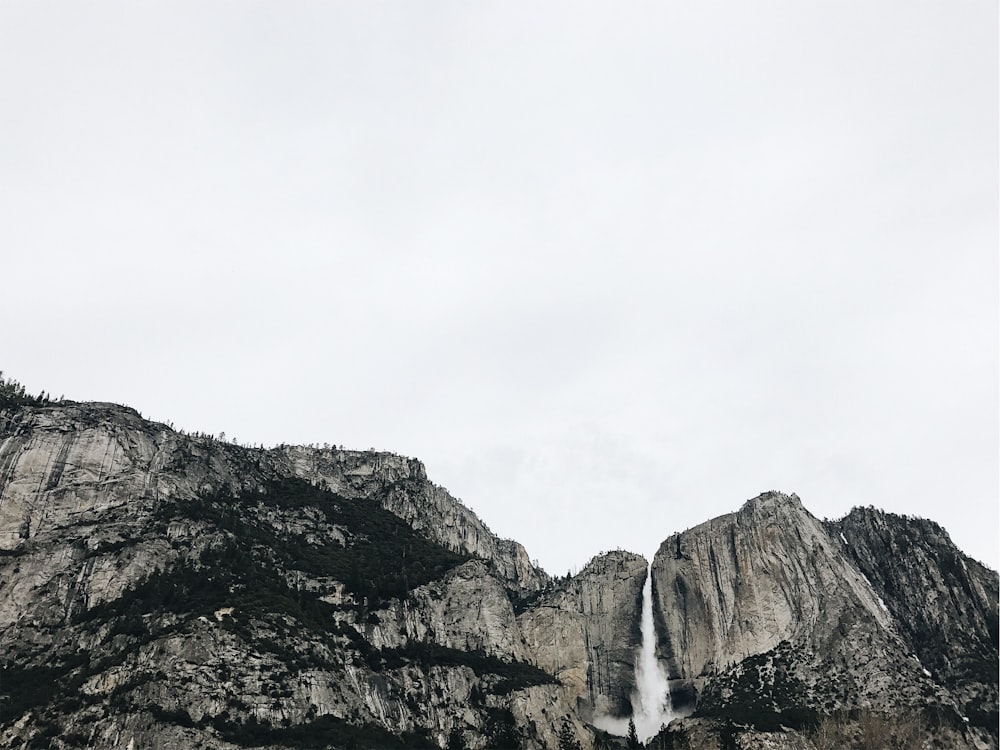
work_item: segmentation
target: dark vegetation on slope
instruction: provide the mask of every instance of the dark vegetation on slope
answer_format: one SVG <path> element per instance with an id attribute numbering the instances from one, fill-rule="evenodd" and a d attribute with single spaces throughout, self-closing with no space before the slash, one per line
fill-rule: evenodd
<path id="1" fill-rule="evenodd" d="M 888 513 L 872 508 L 855 508 L 842 520 L 826 523 L 832 535 L 843 534 L 846 540 L 845 551 L 868 579 L 884 601 L 909 646 L 937 681 L 964 697 L 964 712 L 971 725 L 995 730 L 1000 722 L 997 701 L 1000 690 L 1000 650 L 1000 619 L 994 605 L 1000 586 L 997 575 L 956 548 L 945 530 L 932 521 Z"/>
<path id="2" fill-rule="evenodd" d="M 763 731 L 780 731 L 782 726 L 799 729 L 811 727 L 818 723 L 819 715 L 812 706 L 805 684 L 795 675 L 792 667 L 794 658 L 792 646 L 787 641 L 768 652 L 749 657 L 728 672 L 712 680 L 701 695 L 694 716 L 719 719 L 738 725 L 747 726 Z"/>
<path id="3" fill-rule="evenodd" d="M 810 691 L 804 682 L 796 676 L 796 666 L 802 655 L 790 642 L 783 641 L 770 651 L 749 657 L 711 681 L 699 698 L 697 709 L 692 716 L 720 720 L 730 727 L 749 728 L 766 732 L 777 732 L 787 728 L 810 731 L 833 718 L 850 722 L 871 719 L 871 712 L 856 710 L 838 712 L 830 708 L 833 704 L 822 700 L 824 696 L 829 697 L 830 684 L 820 684 L 818 692 Z M 961 731 L 965 729 L 965 722 L 950 706 L 929 703 L 918 710 L 907 711 L 907 716 L 927 727 L 946 727 Z M 892 723 L 904 717 L 881 717 Z"/>
<path id="4" fill-rule="evenodd" d="M 356 725 L 328 714 L 306 723 L 285 727 L 275 727 L 252 720 L 242 724 L 218 718 L 196 723 L 184 712 L 168 712 L 154 709 L 153 716 L 162 723 L 201 728 L 213 727 L 224 740 L 242 747 L 277 746 L 296 748 L 366 748 L 391 750 L 395 748 L 420 750 L 439 748 L 429 735 L 423 732 L 403 732 L 399 736 L 373 725 Z"/>
<path id="5" fill-rule="evenodd" d="M 185 710 L 166 710 L 153 705 L 150 710 L 151 718 L 162 724 L 201 729 L 213 729 L 221 739 L 242 747 L 278 746 L 293 748 L 347 748 L 381 750 L 405 749 L 424 750 L 437 749 L 438 746 L 426 732 L 403 732 L 397 735 L 377 726 L 352 724 L 335 716 L 325 715 L 300 725 L 275 727 L 251 719 L 244 724 L 217 717 L 195 722 Z M 50 747 L 51 740 L 58 736 L 65 746 L 87 748 L 87 737 L 80 731 L 66 731 L 59 722 L 51 719 L 43 722 L 43 731 L 25 746 L 29 749 Z"/>
<path id="6" fill-rule="evenodd" d="M 44 666 L 23 666 L 8 664 L 0 668 L 0 727 L 22 716 L 27 710 L 52 703 L 56 698 L 74 693 L 90 674 L 88 655 L 82 651 L 59 658 L 55 664 Z"/>
<path id="7" fill-rule="evenodd" d="M 552 676 L 527 663 L 507 662 L 479 651 L 463 651 L 427 643 L 410 643 L 402 648 L 382 650 L 372 647 L 348 620 L 364 620 L 373 609 L 443 575 L 469 558 L 449 551 L 415 534 L 407 524 L 379 506 L 340 496 L 296 478 L 272 481 L 262 490 L 237 497 L 226 491 L 161 506 L 153 519 L 161 538 L 173 521 L 196 521 L 203 550 L 197 554 L 184 539 L 173 542 L 179 561 L 142 579 L 118 598 L 74 613 L 70 624 L 75 631 L 92 632 L 106 625 L 99 658 L 74 649 L 72 637 L 43 652 L 19 654 L 16 666 L 9 662 L 0 669 L 0 727 L 35 708 L 40 724 L 64 735 L 61 715 L 107 700 L 109 712 L 150 710 L 158 721 L 186 727 L 210 728 L 229 741 L 246 746 L 266 744 L 293 747 L 429 747 L 430 738 L 417 734 L 397 737 L 374 725 L 358 726 L 327 716 L 289 727 L 236 722 L 228 716 L 206 717 L 196 724 L 184 708 L 168 710 L 137 697 L 136 690 L 165 676 L 143 673 L 118 688 L 112 696 L 87 697 L 79 689 L 89 678 L 131 661 L 147 645 L 166 636 L 188 633 L 197 615 L 214 619 L 213 611 L 234 605 L 235 612 L 217 624 L 244 643 L 248 650 L 274 655 L 287 674 L 310 669 L 342 671 L 346 662 L 388 676 L 396 670 L 415 670 L 427 677 L 431 668 L 470 668 L 481 680 L 472 704 L 488 718 L 489 731 L 500 741 L 514 732 L 513 718 L 485 704 L 485 694 L 503 695 L 528 686 L 555 682 Z M 342 531 L 347 543 L 312 544 L 301 535 L 284 531 L 280 521 L 298 509 L 315 509 L 311 516 Z M 352 596 L 339 605 L 322 601 L 320 593 L 294 585 L 298 573 L 341 582 Z M 120 554 L 134 540 L 104 545 L 86 555 Z"/>
<path id="8" fill-rule="evenodd" d="M 289 727 L 273 727 L 253 722 L 242 724 L 216 721 L 212 723 L 224 739 L 242 747 L 256 747 L 268 745 L 295 748 L 349 748 L 381 750 L 405 749 L 422 750 L 440 750 L 438 746 L 426 731 L 406 732 L 396 735 L 374 725 L 355 725 L 332 716 L 322 716 L 308 723 Z M 510 750 L 519 746 L 514 717 L 508 709 L 486 709 L 488 716 L 484 733 L 489 739 L 487 747 Z"/>
<path id="9" fill-rule="evenodd" d="M 388 599 L 403 597 L 412 589 L 439 578 L 470 557 L 449 550 L 419 535 L 401 519 L 374 503 L 343 497 L 299 478 L 283 478 L 270 481 L 262 491 L 235 496 L 226 490 L 194 501 L 172 503 L 162 508 L 158 517 L 165 523 L 179 518 L 206 522 L 231 536 L 235 543 L 248 554 L 270 555 L 265 564 L 336 579 L 345 584 L 347 590 L 374 608 Z M 301 536 L 279 532 L 260 518 L 260 509 L 280 510 L 318 508 L 328 524 L 346 530 L 349 536 L 347 544 L 311 544 Z"/>
<path id="10" fill-rule="evenodd" d="M 43 391 L 36 395 L 31 395 L 24 386 L 15 380 L 3 377 L 2 371 L 0 371 L 0 410 L 24 406 L 39 405 L 50 403 L 51 399 L 50 395 Z"/>
<path id="11" fill-rule="evenodd" d="M 401 667 L 412 664 L 420 665 L 425 669 L 435 666 L 470 667 L 480 678 L 493 678 L 487 680 L 492 694 L 507 694 L 515 690 L 535 685 L 558 683 L 555 677 L 530 664 L 521 662 L 507 662 L 478 650 L 465 651 L 425 642 L 410 642 L 407 646 L 393 649 L 373 650 L 367 663 L 377 671 Z"/>

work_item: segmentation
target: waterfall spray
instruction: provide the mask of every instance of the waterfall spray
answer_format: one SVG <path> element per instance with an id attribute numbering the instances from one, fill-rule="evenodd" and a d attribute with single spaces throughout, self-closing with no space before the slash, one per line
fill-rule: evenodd
<path id="1" fill-rule="evenodd" d="M 641 644 L 635 664 L 635 680 L 636 688 L 631 697 L 632 717 L 638 739 L 645 744 L 666 724 L 673 718 L 667 676 L 656 656 L 656 641 L 652 602 L 652 568 L 649 562 L 643 589 L 641 619 Z M 606 716 L 599 716 L 594 719 L 594 726 L 620 736 L 626 735 L 629 719 Z"/>

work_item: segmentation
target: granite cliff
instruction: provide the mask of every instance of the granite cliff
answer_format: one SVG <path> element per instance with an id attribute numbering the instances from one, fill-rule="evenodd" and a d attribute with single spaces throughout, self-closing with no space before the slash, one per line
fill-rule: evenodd
<path id="1" fill-rule="evenodd" d="M 629 717 L 647 560 L 622 550 L 598 555 L 576 576 L 554 579 L 532 565 L 522 546 L 496 537 L 471 511 L 429 480 L 421 462 L 389 453 L 295 446 L 255 449 L 176 431 L 116 404 L 46 403 L 0 382 L 0 746 L 69 748 L 266 747 L 592 748 L 623 745 L 591 725 L 598 716 Z M 997 748 L 997 576 L 960 553 L 938 525 L 861 508 L 838 521 L 819 521 L 793 496 L 766 492 L 732 513 L 665 539 L 651 564 L 657 654 L 669 675 L 675 721 L 649 743 L 655 747 L 862 747 L 873 716 L 884 722 L 893 747 L 908 747 L 898 717 L 918 716 L 921 741 L 945 748 Z"/>
<path id="2" fill-rule="evenodd" d="M 515 604 L 549 586 L 549 577 L 531 565 L 521 545 L 495 537 L 473 513 L 428 480 L 420 462 L 391 454 L 296 447 L 251 449 L 201 436 L 184 435 L 114 404 L 41 403 L 9 397 L 0 411 L 0 745 L 72 747 L 288 747 L 326 738 L 337 746 L 520 745 L 555 748 L 560 731 L 589 746 L 591 736 L 572 709 L 570 691 L 536 664 L 516 624 Z"/>
<path id="3" fill-rule="evenodd" d="M 518 623 L 537 664 L 556 676 L 571 689 L 584 718 L 590 720 L 599 714 L 627 715 L 630 710 L 630 696 L 634 688 L 635 656 L 640 640 L 637 614 L 641 603 L 641 590 L 647 571 L 647 563 L 641 556 L 626 552 L 612 552 L 594 558 L 581 572 L 546 592 L 518 617 Z"/>
<path id="4" fill-rule="evenodd" d="M 660 658 L 668 667 L 675 708 L 702 718 L 772 730 L 786 726 L 808 731 L 824 716 L 858 717 L 866 710 L 887 717 L 919 717 L 927 735 L 936 735 L 945 746 L 996 747 L 997 682 L 997 575 L 960 553 L 936 524 L 859 509 L 837 522 L 821 522 L 808 512 L 797 497 L 771 491 L 749 501 L 738 511 L 669 537 L 660 546 L 652 565 Z"/>
<path id="5" fill-rule="evenodd" d="M 961 712 L 975 725 L 994 728 L 998 726 L 997 646 L 999 639 L 997 614 L 998 574 L 960 552 L 940 526 L 928 520 L 890 514 L 871 508 L 856 508 L 843 519 L 828 524 L 843 543 L 844 552 L 865 576 L 879 595 L 879 603 L 890 613 L 905 648 L 919 660 L 922 672 L 947 689 Z"/>

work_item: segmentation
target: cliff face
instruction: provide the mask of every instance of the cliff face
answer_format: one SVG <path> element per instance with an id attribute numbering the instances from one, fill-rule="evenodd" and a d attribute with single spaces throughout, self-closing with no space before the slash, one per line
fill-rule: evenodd
<path id="1" fill-rule="evenodd" d="M 548 576 L 532 564 L 524 548 L 514 541 L 496 537 L 474 513 L 455 499 L 445 490 L 431 483 L 421 462 L 392 454 L 308 448 L 300 446 L 288 446 L 268 452 L 277 470 L 315 482 L 322 482 L 338 493 L 372 498 L 385 508 L 406 521 L 417 531 L 449 548 L 492 561 L 495 572 L 509 585 L 523 593 L 540 590 L 548 583 Z"/>
<path id="2" fill-rule="evenodd" d="M 998 615 L 998 575 L 959 551 L 942 528 L 930 521 L 885 513 L 871 508 L 856 508 L 846 517 L 828 525 L 842 543 L 845 553 L 870 581 L 895 623 L 908 650 L 918 658 L 922 669 L 954 695 L 961 711 L 975 725 L 996 727 L 998 723 Z"/>
<path id="3" fill-rule="evenodd" d="M 570 689 L 584 718 L 590 720 L 596 715 L 627 716 L 631 710 L 630 697 L 634 687 L 634 659 L 640 644 L 639 619 L 642 586 L 646 576 L 647 564 L 644 558 L 628 552 L 612 552 L 595 558 L 576 576 L 559 584 L 518 617 L 520 628 L 537 664 L 558 677 Z"/>
<path id="4" fill-rule="evenodd" d="M 879 606 L 875 592 L 861 574 L 850 564 L 819 522 L 804 510 L 798 498 L 771 492 L 748 502 L 738 513 L 722 516 L 664 541 L 654 558 L 653 570 L 658 610 L 665 626 L 661 645 L 672 675 L 694 680 L 814 631 L 836 629 L 843 610 L 856 610 L 862 618 L 884 632 L 892 629 L 891 619 Z"/>
<path id="5" fill-rule="evenodd" d="M 143 420 L 134 410 L 112 404 L 70 404 L 0 412 L 0 491 L 0 549 L 12 550 L 43 531 L 63 528 L 74 517 L 128 506 L 130 513 L 146 511 L 165 499 L 190 498 L 225 487 L 238 491 L 258 488 L 271 476 L 296 476 L 313 483 L 321 483 L 342 496 L 373 501 L 407 521 L 417 531 L 450 549 L 490 560 L 496 573 L 510 586 L 523 592 L 539 590 L 549 578 L 531 564 L 521 544 L 497 538 L 468 508 L 428 481 L 423 465 L 417 460 L 386 453 L 291 447 L 263 451 L 177 433 L 163 425 Z"/>
<path id="6" fill-rule="evenodd" d="M 740 510 L 670 537 L 662 544 L 653 562 L 655 608 L 660 625 L 658 651 L 668 665 L 677 707 L 700 716 L 749 721 L 757 725 L 810 727 L 819 717 L 841 711 L 872 709 L 890 714 L 922 714 L 963 731 L 969 726 L 988 728 L 981 703 L 972 708 L 955 680 L 942 679 L 924 668 L 922 653 L 935 648 L 926 642 L 926 633 L 935 632 L 952 643 L 935 663 L 967 664 L 973 651 L 977 670 L 991 670 L 992 683 L 978 672 L 974 689 L 995 697 L 987 686 L 996 682 L 996 576 L 962 560 L 954 547 L 914 530 L 913 555 L 900 557 L 891 540 L 906 535 L 900 526 L 890 530 L 867 512 L 854 512 L 840 523 L 824 524 L 809 514 L 795 496 L 767 493 L 747 502 Z M 918 613 L 920 598 L 929 596 L 959 600 L 921 617 Z M 891 606 L 885 596 L 899 590 L 901 598 Z"/>
<path id="7" fill-rule="evenodd" d="M 399 648 L 411 642 L 433 642 L 446 647 L 466 651 L 478 651 L 508 661 L 528 662 L 533 658 L 518 627 L 513 608 L 507 592 L 481 561 L 473 560 L 451 570 L 441 579 L 416 588 L 404 599 L 394 598 L 366 622 L 361 632 L 367 642 L 378 649 Z"/>
<path id="8" fill-rule="evenodd" d="M 315 742 L 372 747 L 515 746 L 557 748 L 561 732 L 589 748 L 592 736 L 573 710 L 574 695 L 538 666 L 517 625 L 513 603 L 548 583 L 545 575 L 531 566 L 521 546 L 498 539 L 468 510 L 428 482 L 420 462 L 386 454 L 292 448 L 262 451 L 182 435 L 144 420 L 133 410 L 99 403 L 0 408 L 0 746 L 107 747 L 291 747 Z"/>

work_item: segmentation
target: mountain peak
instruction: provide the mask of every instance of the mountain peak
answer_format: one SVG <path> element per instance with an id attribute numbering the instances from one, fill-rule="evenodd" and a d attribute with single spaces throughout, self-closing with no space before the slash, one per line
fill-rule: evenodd
<path id="1" fill-rule="evenodd" d="M 805 509 L 798 495 L 794 493 L 788 494 L 775 490 L 768 490 L 746 501 L 740 510 L 741 512 L 748 511 L 750 512 L 771 509 Z"/>

